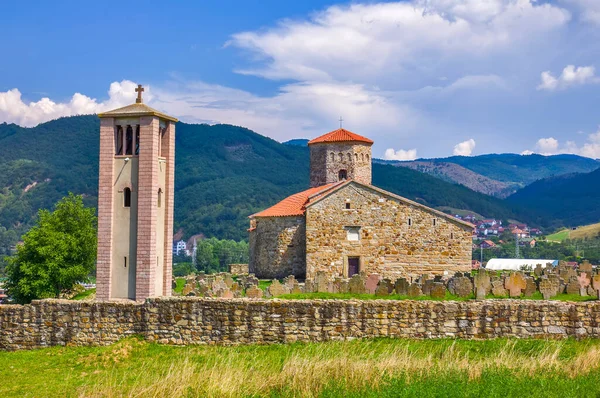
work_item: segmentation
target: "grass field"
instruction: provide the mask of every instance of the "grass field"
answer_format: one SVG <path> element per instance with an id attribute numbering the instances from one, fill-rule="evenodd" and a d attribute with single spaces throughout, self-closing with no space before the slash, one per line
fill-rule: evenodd
<path id="1" fill-rule="evenodd" d="M 560 242 L 567 239 L 576 239 L 595 238 L 599 236 L 600 232 L 600 223 L 581 226 L 574 230 L 569 229 L 565 229 L 557 232 L 553 234 L 547 236 L 547 241 Z"/>
<path id="2" fill-rule="evenodd" d="M 340 342 L 283 345 L 226 347 L 206 346 L 184 347 L 162 346 L 131 338 L 108 347 L 68 347 L 16 352 L 0 352 L 0 396 L 5 397 L 277 397 L 285 396 L 366 397 L 596 397 L 600 395 L 600 340 L 564 341 L 520 340 L 495 340 L 479 341 L 375 339 Z"/>

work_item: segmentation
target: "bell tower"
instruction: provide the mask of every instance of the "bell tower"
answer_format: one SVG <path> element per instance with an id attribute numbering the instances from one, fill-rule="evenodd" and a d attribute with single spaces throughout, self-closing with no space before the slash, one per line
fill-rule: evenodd
<path id="1" fill-rule="evenodd" d="M 352 179 L 363 184 L 371 185 L 372 180 L 371 161 L 371 148 L 374 141 L 341 128 L 312 140 L 308 143 L 310 150 L 310 187 L 317 187 L 348 179 Z"/>
<path id="2" fill-rule="evenodd" d="M 97 293 L 97 300 L 123 299 L 142 300 L 153 296 L 171 296 L 174 180 L 175 119 L 144 104 L 142 96 L 144 89 L 138 84 L 136 103 L 100 114 L 100 136 L 98 218 Z"/>

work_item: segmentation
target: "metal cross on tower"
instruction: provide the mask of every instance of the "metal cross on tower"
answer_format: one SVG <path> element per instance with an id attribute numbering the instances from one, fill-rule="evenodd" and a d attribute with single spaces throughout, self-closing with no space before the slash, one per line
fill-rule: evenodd
<path id="1" fill-rule="evenodd" d="M 142 94 L 144 91 L 144 89 L 142 85 L 140 84 L 138 84 L 138 86 L 135 90 L 138 94 L 136 101 L 136 103 L 143 103 Z"/>
<path id="2" fill-rule="evenodd" d="M 343 119 L 340 115 L 339 123 L 340 121 L 340 128 L 342 128 Z"/>

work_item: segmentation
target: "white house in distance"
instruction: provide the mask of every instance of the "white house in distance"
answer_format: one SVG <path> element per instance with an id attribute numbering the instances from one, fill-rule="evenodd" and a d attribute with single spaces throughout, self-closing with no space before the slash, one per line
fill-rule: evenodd
<path id="1" fill-rule="evenodd" d="M 180 241 L 173 242 L 173 253 L 178 256 L 180 255 L 187 254 L 186 249 L 187 249 L 187 245 L 185 241 L 183 240 L 178 240 Z"/>
<path id="2" fill-rule="evenodd" d="M 536 264 L 541 264 L 542 268 L 546 268 L 547 264 L 550 263 L 554 267 L 558 266 L 559 260 L 543 259 L 499 259 L 491 259 L 487 262 L 486 269 L 491 270 L 520 270 L 524 266 L 529 267 L 533 269 L 538 265 Z"/>

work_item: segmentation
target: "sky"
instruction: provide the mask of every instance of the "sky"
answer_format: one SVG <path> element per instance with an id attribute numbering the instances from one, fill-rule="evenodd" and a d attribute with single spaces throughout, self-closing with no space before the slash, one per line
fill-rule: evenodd
<path id="1" fill-rule="evenodd" d="M 470 156 L 488 153 L 572 153 L 600 159 L 600 0 L 408 0 L 393 2 L 356 1 L 350 2 L 307 0 L 298 2 L 265 0 L 177 1 L 147 1 L 25 1 L 4 3 L 0 15 L 0 121 L 29 127 L 63 116 L 96 113 L 133 103 L 136 83 L 145 85 L 145 103 L 189 123 L 226 123 L 243 126 L 282 142 L 294 138 L 312 138 L 338 128 L 342 116 L 344 128 L 375 140 L 374 157 L 403 160 L 457 155 Z"/>

